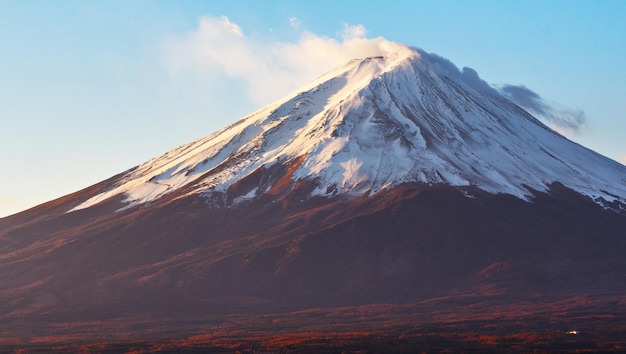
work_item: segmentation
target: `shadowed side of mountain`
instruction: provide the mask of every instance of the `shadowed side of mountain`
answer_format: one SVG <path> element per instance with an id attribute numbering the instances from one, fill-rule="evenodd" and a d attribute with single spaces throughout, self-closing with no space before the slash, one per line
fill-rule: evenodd
<path id="1" fill-rule="evenodd" d="M 508 195 L 494 195 L 475 189 L 459 190 L 451 187 L 406 184 L 362 198 L 317 198 L 302 202 L 285 196 L 283 201 L 261 205 L 263 198 L 231 208 L 207 208 L 205 200 L 196 196 L 168 200 L 149 208 L 133 207 L 114 214 L 87 220 L 57 233 L 36 238 L 31 230 L 66 221 L 68 214 L 32 223 L 2 234 L 2 249 L 14 248 L 0 257 L 1 297 L 0 316 L 8 321 L 30 316 L 51 321 L 70 318 L 83 320 L 138 315 L 207 316 L 218 313 L 358 305 L 373 303 L 405 303 L 450 296 L 497 297 L 509 303 L 531 296 L 557 297 L 589 293 L 618 293 L 625 290 L 623 250 L 626 245 L 623 236 L 626 220 L 623 215 L 602 208 L 588 198 L 557 185 L 548 193 L 537 193 L 533 204 Z M 25 239 L 19 244 L 6 244 L 18 238 Z"/>

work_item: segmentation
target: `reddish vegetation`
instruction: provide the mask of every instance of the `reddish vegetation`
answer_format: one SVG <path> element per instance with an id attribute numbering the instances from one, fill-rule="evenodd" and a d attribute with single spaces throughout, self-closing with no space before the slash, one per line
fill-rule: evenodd
<path id="1" fill-rule="evenodd" d="M 240 352 L 265 351 L 287 352 L 292 351 L 385 351 L 485 351 L 594 351 L 598 352 L 619 351 L 626 347 L 624 313 L 612 313 L 614 304 L 625 298 L 588 298 L 579 297 L 561 301 L 524 303 L 511 306 L 494 306 L 495 302 L 484 302 L 457 307 L 453 310 L 446 309 L 451 299 L 408 305 L 373 305 L 354 307 L 315 309 L 285 313 L 229 315 L 214 323 L 204 322 L 188 322 L 166 318 L 138 321 L 132 318 L 97 322 L 68 322 L 56 327 L 48 336 L 34 336 L 28 340 L 13 338 L 4 339 L 1 344 L 7 350 L 20 348 L 25 352 L 36 352 L 42 348 L 65 351 L 110 351 L 149 352 L 186 351 L 196 350 Z M 581 332 L 577 335 L 566 335 L 574 327 Z"/>

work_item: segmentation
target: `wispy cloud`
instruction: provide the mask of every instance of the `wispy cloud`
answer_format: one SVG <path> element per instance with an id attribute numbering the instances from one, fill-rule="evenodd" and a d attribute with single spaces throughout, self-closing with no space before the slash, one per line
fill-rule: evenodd
<path id="1" fill-rule="evenodd" d="M 17 211 L 23 210 L 25 207 L 22 205 L 10 199 L 2 198 L 0 198 L 0 204 L 10 207 L 13 209 L 15 209 Z"/>
<path id="2" fill-rule="evenodd" d="M 523 108 L 545 120 L 555 127 L 557 131 L 572 132 L 578 132 L 587 120 L 583 111 L 566 108 L 560 108 L 548 103 L 537 93 L 522 85 L 507 85 L 500 87 L 501 93 Z"/>
<path id="3" fill-rule="evenodd" d="M 182 37 L 170 38 L 165 45 L 167 63 L 173 75 L 202 75 L 209 78 L 219 75 L 224 75 L 244 83 L 248 98 L 259 104 L 266 104 L 295 90 L 321 74 L 355 58 L 383 55 L 409 50 L 406 46 L 389 41 L 381 37 L 370 39 L 366 38 L 365 26 L 344 24 L 338 39 L 321 36 L 305 30 L 296 42 L 287 42 L 271 39 L 248 38 L 239 26 L 224 17 L 204 17 L 200 19 L 198 28 Z M 289 20 L 293 25 L 300 23 L 295 17 Z"/>
<path id="4" fill-rule="evenodd" d="M 297 18 L 292 16 L 293 17 L 289 17 L 289 21 L 291 26 L 295 29 L 299 29 L 300 25 L 301 25 L 301 21 Z"/>
<path id="5" fill-rule="evenodd" d="M 508 84 L 498 87 L 492 85 L 483 80 L 474 69 L 466 67 L 460 69 L 454 64 L 447 59 L 432 53 L 427 53 L 416 47 L 422 58 L 428 58 L 429 63 L 434 66 L 436 70 L 446 76 L 455 77 L 476 88 L 486 92 L 503 95 L 538 118 L 542 120 L 554 130 L 564 136 L 569 137 L 571 133 L 578 133 L 584 125 L 586 121 L 585 115 L 583 111 L 559 107 L 557 105 L 549 103 L 537 93 L 522 85 L 512 85 Z"/>
<path id="6" fill-rule="evenodd" d="M 367 33 L 366 29 L 363 25 L 359 24 L 355 25 L 350 25 L 346 23 L 343 23 L 343 28 L 340 35 L 344 42 L 349 41 L 354 39 L 358 39 L 365 38 Z"/>
<path id="7" fill-rule="evenodd" d="M 211 79 L 224 75 L 243 85 L 248 99 L 258 104 L 266 104 L 295 90 L 321 74 L 355 58 L 393 54 L 410 50 L 404 45 L 389 41 L 382 37 L 367 39 L 367 30 L 362 24 L 352 25 L 344 23 L 334 39 L 303 30 L 300 38 L 294 42 L 247 36 L 242 28 L 227 17 L 201 17 L 196 29 L 183 36 L 171 38 L 164 45 L 167 65 L 173 77 L 187 77 Z M 497 91 L 565 135 L 578 132 L 587 120 L 583 111 L 565 108 L 549 103 L 541 96 L 525 86 L 508 84 L 495 88 L 482 80 L 472 68 L 459 69 L 447 59 L 420 51 L 438 65 L 439 69 L 462 76 L 464 80 L 483 90 Z M 292 28 L 298 29 L 302 23 L 295 17 L 289 17 Z"/>

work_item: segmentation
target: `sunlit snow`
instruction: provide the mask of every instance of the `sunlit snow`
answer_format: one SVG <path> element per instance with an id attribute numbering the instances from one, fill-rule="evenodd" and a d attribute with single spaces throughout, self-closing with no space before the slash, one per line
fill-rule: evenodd
<path id="1" fill-rule="evenodd" d="M 354 60 L 324 75 L 295 93 L 266 107 L 215 133 L 182 146 L 149 161 L 124 175 L 116 186 L 76 206 L 71 211 L 87 208 L 114 196 L 124 194 L 126 202 L 134 204 L 153 201 L 184 186 L 189 188 L 186 193 L 205 194 L 214 191 L 222 191 L 261 167 L 306 156 L 292 177 L 295 181 L 316 178 L 318 185 L 313 195 L 326 195 L 332 191 L 348 195 L 360 195 L 405 182 L 443 183 L 455 186 L 475 186 L 491 193 L 508 193 L 527 200 L 532 193 L 528 188 L 544 192 L 556 181 L 593 198 L 626 200 L 626 167 L 564 138 L 503 97 L 474 74 L 459 70 L 444 59 L 418 50 L 406 50 L 395 55 Z M 236 198 L 235 202 L 255 198 L 256 189 Z"/>

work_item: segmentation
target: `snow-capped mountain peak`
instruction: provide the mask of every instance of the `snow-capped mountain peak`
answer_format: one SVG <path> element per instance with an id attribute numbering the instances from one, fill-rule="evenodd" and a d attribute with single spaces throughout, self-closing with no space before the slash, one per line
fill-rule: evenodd
<path id="1" fill-rule="evenodd" d="M 534 191 L 547 191 L 552 183 L 557 182 L 600 201 L 626 200 L 626 168 L 557 134 L 501 95 L 468 69 L 461 71 L 444 59 L 420 50 L 407 50 L 391 55 L 353 60 L 327 73 L 296 92 L 210 135 L 179 147 L 147 162 L 124 174 L 111 189 L 93 197 L 74 207 L 71 211 L 87 208 L 111 197 L 123 194 L 130 205 L 153 201 L 185 187 L 184 194 L 227 193 L 232 186 L 253 175 L 272 170 L 273 166 L 291 166 L 282 176 L 294 183 L 298 181 L 315 181 L 309 196 L 345 195 L 354 196 L 371 193 L 406 182 L 440 183 L 461 187 L 473 186 L 492 193 L 509 193 L 526 200 Z M 267 177 L 264 182 L 249 186 L 230 198 L 232 203 L 259 196 L 271 190 L 279 179 Z"/>

